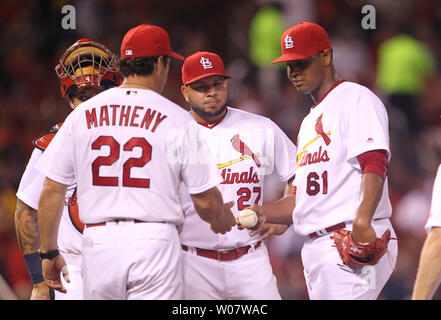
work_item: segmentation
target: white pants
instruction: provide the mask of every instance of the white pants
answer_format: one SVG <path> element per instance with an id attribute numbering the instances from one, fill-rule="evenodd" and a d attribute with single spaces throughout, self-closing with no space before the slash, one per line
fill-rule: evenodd
<path id="1" fill-rule="evenodd" d="M 333 241 L 330 237 L 332 233 L 319 237 L 313 239 L 307 238 L 302 249 L 302 260 L 304 268 L 304 273 L 310 299 L 327 300 L 373 300 L 377 298 L 390 276 L 394 269 L 398 252 L 398 247 L 397 240 L 390 240 L 388 250 L 375 266 L 366 266 L 353 269 L 344 265 L 335 247 L 333 247 Z M 389 219 L 382 219 L 377 221 L 372 221 L 372 226 L 376 232 L 377 237 L 381 237 L 385 231 L 390 228 L 392 237 L 397 238 Z M 351 230 L 353 225 L 347 225 L 345 229 Z"/>
<path id="2" fill-rule="evenodd" d="M 81 273 L 81 255 L 63 252 L 60 252 L 66 262 L 70 282 L 68 284 L 62 275 L 60 276 L 62 284 L 66 288 L 67 292 L 63 293 L 55 290 L 55 300 L 83 300 L 83 293 Z"/>
<path id="3" fill-rule="evenodd" d="M 83 291 L 85 299 L 117 300 L 131 299 L 136 300 L 147 299 L 145 300 L 183 299 L 181 248 L 175 224 L 161 223 L 137 223 L 129 222 L 124 224 L 89 227 L 84 230 L 82 242 L 82 265 Z"/>
<path id="4" fill-rule="evenodd" d="M 273 273 L 266 246 L 262 244 L 258 249 L 251 248 L 248 253 L 236 260 L 228 261 L 220 261 L 209 258 L 202 257 L 190 252 L 183 251 L 184 288 L 184 296 L 186 300 L 280 300 L 281 298 L 277 288 L 277 282 Z"/>

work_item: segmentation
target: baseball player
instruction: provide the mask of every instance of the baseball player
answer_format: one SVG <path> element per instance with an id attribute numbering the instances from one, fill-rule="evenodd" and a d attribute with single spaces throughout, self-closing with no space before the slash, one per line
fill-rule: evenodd
<path id="1" fill-rule="evenodd" d="M 432 202 L 429 217 L 425 227 L 428 232 L 428 235 L 423 246 L 419 263 L 419 266 L 413 291 L 412 298 L 414 300 L 423 300 L 432 299 L 436 290 L 439 286 L 441 279 L 441 254 L 440 250 L 441 238 L 441 184 L 441 164 L 438 169 L 434 184 L 432 195 Z"/>
<path id="2" fill-rule="evenodd" d="M 225 201 L 230 203 L 231 209 L 235 216 L 243 209 L 254 203 L 262 204 L 265 177 L 275 169 L 282 181 L 287 181 L 294 176 L 296 169 L 295 159 L 291 155 L 296 152 L 295 146 L 277 125 L 268 118 L 232 108 L 227 106 L 228 88 L 227 79 L 231 78 L 225 73 L 223 61 L 217 54 L 206 52 L 198 52 L 186 58 L 182 70 L 182 94 L 191 107 L 191 114 L 198 124 L 216 161 L 223 180 L 218 186 Z M 281 234 L 287 229 L 286 225 L 266 225 L 258 232 L 234 229 L 224 236 L 216 235 L 210 231 L 209 225 L 198 218 L 186 186 L 181 185 L 180 191 L 185 217 L 180 236 L 183 250 L 185 299 L 224 299 L 281 299 L 273 273 L 267 250 L 263 241 L 271 234 Z M 293 192 L 289 186 L 285 193 Z"/>
<path id="3" fill-rule="evenodd" d="M 210 224 L 212 232 L 226 234 L 235 224 L 234 217 L 229 209 L 224 211 L 222 196 L 216 186 L 222 179 L 197 127 L 188 113 L 161 95 L 167 80 L 170 62 L 170 58 L 183 59 L 180 55 L 172 52 L 168 33 L 160 27 L 144 24 L 128 31 L 122 40 L 121 51 L 120 71 L 124 78 L 122 85 L 99 94 L 80 105 L 68 116 L 62 127 L 38 162 L 37 168 L 45 174 L 46 178 L 39 204 L 40 249 L 43 260 L 43 274 L 50 287 L 61 291 L 65 290 L 60 280 L 60 272 L 66 263 L 57 249 L 57 230 L 67 186 L 76 180 L 80 221 L 85 225 L 81 246 L 82 261 L 83 293 L 85 299 L 182 299 L 181 249 L 176 225 L 182 224 L 184 218 L 178 196 L 178 186 L 181 180 L 188 189 L 199 216 Z"/>
<path id="4" fill-rule="evenodd" d="M 55 69 L 61 81 L 61 95 L 67 98 L 72 109 L 76 108 L 79 104 L 106 89 L 119 85 L 122 80 L 116 66 L 114 54 L 100 43 L 87 39 L 80 39 L 66 50 Z M 41 261 L 37 252 L 40 240 L 37 217 L 38 202 L 43 186 L 45 176 L 35 168 L 37 162 L 63 123 L 59 123 L 48 132 L 33 141 L 35 147 L 22 178 L 17 193 L 17 205 L 15 215 L 17 236 L 33 285 L 31 299 L 49 299 L 49 288 L 44 281 L 41 268 Z M 76 186 L 74 182 L 68 189 L 65 200 L 59 231 L 59 249 L 65 258 L 70 277 L 70 283 L 64 283 L 67 289 L 67 293 L 55 292 L 55 299 L 82 299 L 82 286 L 80 270 L 81 260 L 81 234 L 84 228 L 78 218 L 78 207 L 76 203 Z"/>
<path id="5" fill-rule="evenodd" d="M 395 234 L 389 219 L 391 215 L 391 206 L 388 195 L 387 168 L 390 157 L 387 113 L 383 104 L 369 89 L 355 83 L 339 80 L 333 66 L 331 43 L 325 30 L 319 25 L 308 22 L 302 22 L 286 30 L 281 38 L 282 56 L 272 62 L 286 62 L 288 77 L 298 92 L 310 95 L 315 103 L 303 121 L 298 135 L 296 176 L 293 184 L 296 190 L 295 200 L 290 197 L 262 207 L 252 207 L 266 222 L 281 223 L 293 223 L 295 232 L 306 237 L 301 254 L 308 291 L 310 299 L 376 299 L 394 269 L 397 255 L 397 241 L 391 241 Z"/>

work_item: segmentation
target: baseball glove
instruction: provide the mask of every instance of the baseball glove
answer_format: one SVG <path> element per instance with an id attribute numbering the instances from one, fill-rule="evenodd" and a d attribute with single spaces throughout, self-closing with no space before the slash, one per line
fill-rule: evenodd
<path id="1" fill-rule="evenodd" d="M 377 238 L 374 242 L 366 245 L 360 244 L 353 240 L 351 231 L 339 229 L 331 237 L 334 241 L 334 245 L 337 249 L 341 259 L 342 259 L 344 264 L 352 267 L 354 266 L 375 265 L 387 251 L 389 241 L 391 240 L 391 233 L 389 229 L 385 231 L 381 238 Z"/>

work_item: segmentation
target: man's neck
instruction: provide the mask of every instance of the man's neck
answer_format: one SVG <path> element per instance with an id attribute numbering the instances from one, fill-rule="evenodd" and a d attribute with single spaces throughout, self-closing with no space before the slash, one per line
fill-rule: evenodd
<path id="1" fill-rule="evenodd" d="M 198 114 L 192 109 L 191 110 L 191 114 L 196 121 L 200 123 L 214 123 L 218 122 L 224 118 L 226 114 L 227 110 L 226 108 L 221 114 L 212 117 L 202 116 Z"/>
<path id="2" fill-rule="evenodd" d="M 126 78 L 124 78 L 123 83 L 118 87 L 123 88 L 136 88 L 157 91 L 157 85 L 155 79 L 151 76 L 140 76 L 136 75 L 134 76 L 129 76 Z"/>
<path id="3" fill-rule="evenodd" d="M 319 103 L 328 93 L 330 91 L 337 81 L 341 80 L 335 72 L 331 72 L 327 75 L 326 75 L 324 80 L 320 86 L 315 91 L 310 93 L 311 98 L 313 99 L 314 103 L 315 104 Z"/>

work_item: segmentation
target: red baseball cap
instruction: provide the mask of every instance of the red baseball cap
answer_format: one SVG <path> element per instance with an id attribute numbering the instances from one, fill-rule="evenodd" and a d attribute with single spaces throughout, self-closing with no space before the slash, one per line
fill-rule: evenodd
<path id="1" fill-rule="evenodd" d="M 223 76 L 227 78 L 232 78 L 226 74 L 225 71 L 223 62 L 219 55 L 213 53 L 207 52 L 197 52 L 185 59 L 182 69 L 182 81 L 184 85 L 191 83 L 206 77 L 216 75 Z"/>
<path id="2" fill-rule="evenodd" d="M 271 62 L 272 64 L 282 62 L 302 59 L 311 56 L 320 51 L 332 48 L 328 35 L 324 29 L 319 25 L 311 22 L 302 22 L 293 26 L 284 32 L 281 39 L 282 56 Z"/>
<path id="3" fill-rule="evenodd" d="M 122 41 L 121 48 L 121 58 L 130 58 L 154 56 L 162 55 L 166 55 L 179 60 L 184 60 L 184 57 L 171 51 L 170 39 L 168 33 L 160 27 L 152 25 L 143 24 L 129 30 L 125 35 Z"/>

